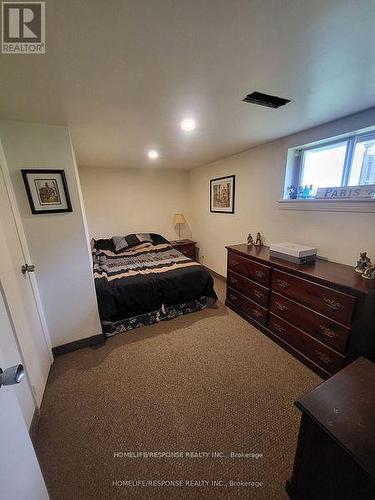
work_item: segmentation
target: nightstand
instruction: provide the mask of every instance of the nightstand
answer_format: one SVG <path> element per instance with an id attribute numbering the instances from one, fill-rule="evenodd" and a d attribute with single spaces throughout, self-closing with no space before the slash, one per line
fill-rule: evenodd
<path id="1" fill-rule="evenodd" d="M 375 398 L 375 364 L 363 357 L 353 362 L 298 400 L 295 404 L 302 413 L 302 418 L 292 478 L 286 485 L 289 496 L 292 500 L 335 500 L 339 499 L 352 500 L 375 500 L 375 422 L 374 418 Z"/>
<path id="2" fill-rule="evenodd" d="M 196 242 L 189 239 L 186 239 L 182 240 L 170 241 L 171 246 L 179 251 L 187 257 L 193 260 L 196 260 L 196 247 L 195 249 Z"/>

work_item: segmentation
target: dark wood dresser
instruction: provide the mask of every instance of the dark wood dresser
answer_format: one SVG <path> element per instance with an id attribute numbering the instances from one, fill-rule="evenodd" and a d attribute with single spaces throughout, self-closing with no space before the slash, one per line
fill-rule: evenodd
<path id="1" fill-rule="evenodd" d="M 259 247 L 243 245 L 228 246 L 227 283 L 227 305 L 323 377 L 327 378 L 358 357 L 362 355 L 375 361 L 375 282 L 361 277 L 351 266 L 320 260 L 312 264 L 299 265 L 271 257 L 267 246 Z"/>
<path id="2" fill-rule="evenodd" d="M 292 477 L 286 484 L 287 492 L 292 500 L 375 500 L 375 420 L 374 416 L 375 402 L 375 364 L 364 358 L 360 358 L 301 398 L 295 404 L 302 413 L 300 430 Z"/>
<path id="3" fill-rule="evenodd" d="M 171 241 L 170 243 L 173 247 L 179 251 L 187 257 L 195 261 L 196 259 L 196 242 L 189 239 L 183 239 L 185 240 L 181 240 Z"/>

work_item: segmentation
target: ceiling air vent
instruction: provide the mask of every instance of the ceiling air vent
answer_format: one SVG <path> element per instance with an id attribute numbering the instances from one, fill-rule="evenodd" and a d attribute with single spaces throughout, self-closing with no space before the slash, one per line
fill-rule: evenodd
<path id="1" fill-rule="evenodd" d="M 278 108 L 292 101 L 287 99 L 258 92 L 254 92 L 247 95 L 242 101 L 249 103 L 268 107 L 273 108 Z"/>

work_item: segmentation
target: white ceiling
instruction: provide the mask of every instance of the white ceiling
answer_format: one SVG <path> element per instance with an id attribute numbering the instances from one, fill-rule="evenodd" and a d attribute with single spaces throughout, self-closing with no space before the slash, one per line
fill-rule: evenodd
<path id="1" fill-rule="evenodd" d="M 244 150 L 254 145 L 320 124 L 375 105 L 375 57 L 374 46 L 375 0 L 112 0 L 47 0 L 47 55 L 1 55 L 0 60 L 0 118 L 69 125 L 79 165 L 94 166 L 192 168 Z M 277 110 L 241 103 L 242 98 L 253 89 L 292 99 L 292 103 Z M 193 134 L 182 133 L 177 124 L 186 116 L 195 118 L 198 124 Z M 160 158 L 153 162 L 145 156 L 151 148 L 160 150 Z"/>

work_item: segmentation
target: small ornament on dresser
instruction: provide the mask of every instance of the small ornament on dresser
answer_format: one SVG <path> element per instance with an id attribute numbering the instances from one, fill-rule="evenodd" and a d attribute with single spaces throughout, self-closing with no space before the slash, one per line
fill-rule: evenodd
<path id="1" fill-rule="evenodd" d="M 375 279 L 375 264 L 371 264 L 366 268 L 362 274 L 362 277 L 366 279 Z"/>
<path id="2" fill-rule="evenodd" d="M 255 246 L 263 246 L 263 240 L 262 236 L 260 232 L 257 232 L 255 244 Z"/>
<path id="3" fill-rule="evenodd" d="M 369 257 L 367 257 L 367 252 L 361 252 L 355 268 L 355 271 L 362 274 L 366 269 L 372 265 Z"/>
<path id="4" fill-rule="evenodd" d="M 247 245 L 251 246 L 254 245 L 254 241 L 252 235 L 249 233 L 247 237 Z"/>

